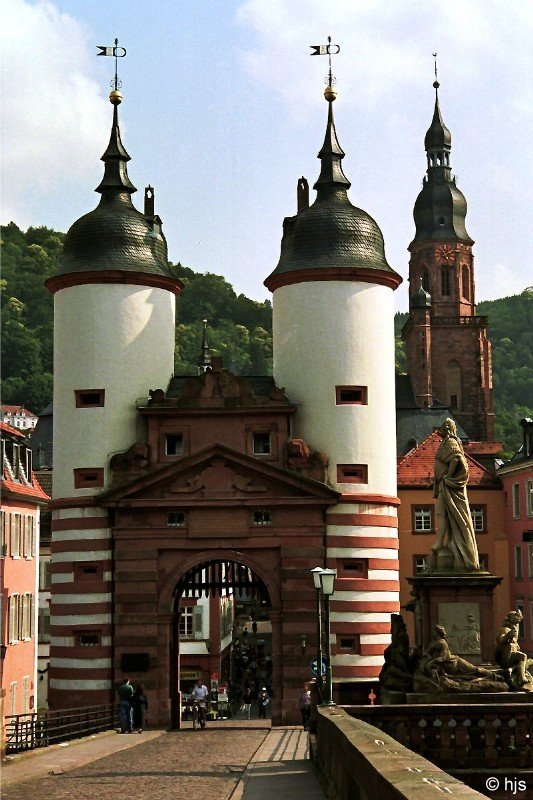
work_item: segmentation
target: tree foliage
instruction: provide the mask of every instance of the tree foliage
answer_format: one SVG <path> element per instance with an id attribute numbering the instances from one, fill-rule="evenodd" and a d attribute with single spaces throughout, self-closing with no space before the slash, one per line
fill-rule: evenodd
<path id="1" fill-rule="evenodd" d="M 2 278 L 1 282 L 3 403 L 24 405 L 37 413 L 52 399 L 53 299 L 43 282 L 58 271 L 64 235 L 45 227 L 30 227 L 25 233 L 14 222 L 2 227 Z M 211 273 L 199 273 L 179 263 L 172 266 L 173 273 L 184 283 L 184 290 L 177 303 L 175 374 L 195 374 L 201 350 L 204 317 L 209 322 L 208 335 L 212 353 L 223 356 L 225 366 L 239 374 L 270 374 L 272 369 L 272 308 L 269 301 L 259 302 L 238 294 L 222 276 Z M 525 416 L 533 416 L 533 289 L 529 288 L 520 295 L 479 303 L 478 313 L 489 317 L 489 336 L 492 346 L 497 437 L 503 440 L 507 453 L 513 453 L 521 445 L 521 430 L 517 422 Z M 398 372 L 405 371 L 405 352 L 400 332 L 408 314 L 397 314 L 395 318 L 396 368 Z"/>

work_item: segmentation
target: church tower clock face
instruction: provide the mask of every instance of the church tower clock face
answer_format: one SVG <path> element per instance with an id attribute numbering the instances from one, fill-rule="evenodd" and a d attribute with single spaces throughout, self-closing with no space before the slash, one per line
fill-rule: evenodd
<path id="1" fill-rule="evenodd" d="M 450 245 L 441 245 L 436 249 L 435 253 L 437 260 L 448 264 L 453 262 L 455 257 L 455 248 Z"/>

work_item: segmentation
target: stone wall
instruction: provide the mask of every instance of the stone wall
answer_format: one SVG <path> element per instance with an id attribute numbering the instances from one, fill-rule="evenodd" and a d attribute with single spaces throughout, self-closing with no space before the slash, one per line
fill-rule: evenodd
<path id="1" fill-rule="evenodd" d="M 378 729 L 363 721 L 351 717 L 339 707 L 317 707 L 317 733 L 311 737 L 312 755 L 319 778 L 329 800 L 413 800 L 431 795 L 433 789 L 467 800 L 482 800 L 485 796 L 457 780 Z"/>

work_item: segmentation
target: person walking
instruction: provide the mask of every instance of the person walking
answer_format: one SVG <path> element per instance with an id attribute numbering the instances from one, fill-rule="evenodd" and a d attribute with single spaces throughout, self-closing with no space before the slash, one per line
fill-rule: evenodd
<path id="1" fill-rule="evenodd" d="M 124 678 L 122 684 L 118 687 L 119 703 L 119 716 L 121 733 L 132 733 L 132 708 L 131 703 L 134 691 L 129 678 Z"/>
<path id="2" fill-rule="evenodd" d="M 266 689 L 266 687 L 262 687 L 260 692 L 258 701 L 259 705 L 259 718 L 266 719 L 269 706 L 270 702 L 270 697 Z"/>
<path id="3" fill-rule="evenodd" d="M 298 707 L 301 714 L 304 732 L 309 729 L 309 722 L 311 710 L 311 697 L 310 688 L 308 683 L 304 683 L 303 690 L 298 699 Z"/>
<path id="4" fill-rule="evenodd" d="M 133 728 L 137 729 L 140 734 L 142 731 L 145 726 L 146 716 L 148 709 L 148 702 L 144 691 L 144 687 L 142 684 L 138 684 L 134 691 L 131 704 L 132 706 L 132 720 Z"/>
<path id="5" fill-rule="evenodd" d="M 243 710 L 245 715 L 247 719 L 251 719 L 251 705 L 253 698 L 253 693 L 251 687 L 247 686 L 244 690 L 243 695 Z"/>

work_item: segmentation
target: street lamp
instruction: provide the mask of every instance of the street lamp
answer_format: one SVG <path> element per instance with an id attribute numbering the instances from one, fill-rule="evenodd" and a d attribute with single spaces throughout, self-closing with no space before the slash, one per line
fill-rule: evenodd
<path id="1" fill-rule="evenodd" d="M 322 662 L 323 658 L 322 649 L 322 625 L 321 602 L 320 596 L 321 590 L 321 583 L 320 576 L 323 570 L 322 567 L 317 567 L 311 570 L 312 575 L 317 598 L 317 679 L 316 683 L 321 702 L 323 698 L 322 695 Z"/>
<path id="2" fill-rule="evenodd" d="M 325 620 L 326 642 L 327 661 L 326 670 L 326 695 L 324 705 L 335 705 L 333 698 L 332 673 L 331 662 L 330 639 L 330 598 L 333 594 L 335 589 L 335 579 L 337 574 L 336 570 L 326 568 L 321 570 L 319 577 L 321 589 L 325 602 Z"/>

